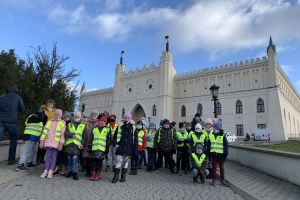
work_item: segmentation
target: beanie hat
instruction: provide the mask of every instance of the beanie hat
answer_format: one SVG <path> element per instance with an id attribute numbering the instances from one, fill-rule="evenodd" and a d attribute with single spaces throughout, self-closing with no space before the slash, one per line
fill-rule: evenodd
<path id="1" fill-rule="evenodd" d="M 81 119 L 81 113 L 79 111 L 75 111 L 74 113 L 74 117 L 80 117 Z"/>
<path id="2" fill-rule="evenodd" d="M 153 121 L 151 121 L 149 125 L 150 128 L 156 128 L 156 123 Z"/>
<path id="3" fill-rule="evenodd" d="M 62 116 L 62 110 L 60 109 L 56 109 L 55 112 L 55 114 L 60 114 L 58 115 Z"/>
<path id="4" fill-rule="evenodd" d="M 67 117 L 71 118 L 72 116 L 70 112 L 66 111 L 64 111 L 63 116 L 66 117 Z"/>
<path id="5" fill-rule="evenodd" d="M 218 118 L 213 124 L 213 128 L 218 131 L 222 128 L 222 123 Z"/>
<path id="6" fill-rule="evenodd" d="M 100 117 L 99 121 L 105 122 L 106 124 L 107 120 L 107 117 L 103 116 L 101 117 Z"/>
<path id="7" fill-rule="evenodd" d="M 202 130 L 202 127 L 200 123 L 197 123 L 195 126 L 195 130 L 198 129 Z"/>
<path id="8" fill-rule="evenodd" d="M 201 117 L 200 113 L 196 113 L 194 117 Z"/>
<path id="9" fill-rule="evenodd" d="M 94 110 L 92 110 L 91 114 L 98 114 L 98 112 L 95 108 Z"/>
<path id="10" fill-rule="evenodd" d="M 125 113 L 124 115 L 124 119 L 126 117 L 130 119 L 131 119 L 131 114 L 129 113 Z"/>
<path id="11" fill-rule="evenodd" d="M 205 122 L 205 124 L 209 124 L 213 125 L 213 123 L 212 119 L 208 118 L 207 118 Z"/>
<path id="12" fill-rule="evenodd" d="M 46 112 L 42 109 L 37 109 L 36 112 L 37 115 L 44 115 L 45 113 Z"/>
<path id="13" fill-rule="evenodd" d="M 168 119 L 164 119 L 162 124 L 170 124 L 170 121 Z"/>

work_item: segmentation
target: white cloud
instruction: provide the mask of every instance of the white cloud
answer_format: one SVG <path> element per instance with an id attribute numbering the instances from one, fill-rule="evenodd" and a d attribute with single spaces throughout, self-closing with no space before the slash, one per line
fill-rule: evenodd
<path id="1" fill-rule="evenodd" d="M 169 33 L 171 37 L 172 43 L 178 51 L 190 51 L 196 49 L 202 49 L 214 54 L 224 51 L 233 51 L 242 48 L 251 48 L 259 46 L 266 45 L 270 33 L 278 44 L 295 39 L 300 40 L 300 21 L 296 19 L 300 18 L 300 3 L 298 2 L 293 5 L 285 1 L 270 0 L 266 1 L 250 0 L 244 1 L 240 0 L 228 1 L 213 0 L 211 1 L 197 1 L 189 7 L 184 9 L 180 8 L 154 8 L 146 9 L 138 7 L 121 14 L 121 13 L 109 11 L 120 8 L 120 0 L 106 1 L 107 11 L 97 14 L 89 14 L 86 8 L 83 4 L 78 6 L 75 10 L 64 8 L 59 6 L 49 12 L 49 18 L 60 25 L 69 32 L 84 32 L 95 36 L 101 39 L 128 39 L 136 32 L 148 30 L 155 34 L 162 35 Z"/>

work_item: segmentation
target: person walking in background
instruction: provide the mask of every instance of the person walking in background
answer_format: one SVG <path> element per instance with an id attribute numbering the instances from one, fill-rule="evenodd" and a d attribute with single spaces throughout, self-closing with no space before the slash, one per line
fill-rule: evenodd
<path id="1" fill-rule="evenodd" d="M 156 159 L 156 155 L 157 151 L 155 146 L 154 145 L 154 139 L 157 132 L 156 127 L 156 125 L 154 121 L 151 121 L 149 125 L 149 130 L 147 136 L 146 134 L 147 146 L 148 160 L 147 171 L 150 172 L 154 172 L 155 168 Z"/>
<path id="2" fill-rule="evenodd" d="M 85 143 L 83 145 L 83 151 L 82 155 L 83 161 L 83 166 L 85 169 L 85 175 L 86 177 L 90 177 L 91 175 L 92 156 L 89 152 L 89 144 L 91 143 L 92 133 L 93 129 L 98 126 L 98 111 L 94 109 L 90 115 L 90 117 L 87 121 L 87 127 Z"/>
<path id="3" fill-rule="evenodd" d="M 101 174 L 102 169 L 103 161 L 105 158 L 105 153 L 109 147 L 109 143 L 110 135 L 109 128 L 106 127 L 107 120 L 106 116 L 102 116 L 99 120 L 98 126 L 93 129 L 89 146 L 90 150 L 92 153 L 93 160 L 92 165 L 92 173 L 90 179 L 92 181 L 98 181 L 102 179 Z"/>
<path id="4" fill-rule="evenodd" d="M 217 178 L 216 174 L 217 164 L 219 164 L 221 183 L 222 186 L 228 187 L 228 183 L 225 180 L 225 178 L 224 163 L 227 157 L 228 153 L 228 143 L 227 139 L 224 135 L 224 133 L 223 129 L 221 129 L 222 125 L 220 121 L 221 120 L 216 120 L 214 124 L 214 131 L 213 128 L 213 123 L 211 119 L 207 119 L 205 123 L 206 129 L 206 130 L 211 132 L 209 133 L 208 150 L 211 161 L 212 169 L 212 179 L 213 177 L 212 185 L 215 186 L 217 185 Z"/>
<path id="5" fill-rule="evenodd" d="M 173 159 L 172 159 L 174 151 L 175 153 L 176 151 L 176 131 L 170 126 L 170 122 L 168 119 L 164 119 L 163 122 L 163 127 L 159 129 L 158 133 L 155 138 L 155 145 L 157 145 L 158 149 L 158 156 L 156 164 L 156 170 L 159 170 L 160 165 L 161 166 L 163 161 L 163 157 L 165 158 L 165 162 L 167 163 L 171 173 L 173 174 L 175 173 L 174 168 L 175 164 Z"/>
<path id="6" fill-rule="evenodd" d="M 64 153 L 66 154 L 68 162 L 68 173 L 65 178 L 67 178 L 72 176 L 74 180 L 78 180 L 78 164 L 79 156 L 83 147 L 82 143 L 83 144 L 85 143 L 86 131 L 86 123 L 82 120 L 81 119 L 81 113 L 77 111 L 74 114 L 73 120 L 66 126 L 65 136 Z"/>
<path id="7" fill-rule="evenodd" d="M 23 140 L 25 141 L 24 147 L 20 157 L 19 163 L 16 168 L 17 171 L 23 171 L 28 170 L 27 167 L 35 167 L 36 165 L 36 156 L 38 148 L 40 137 L 42 133 L 44 124 L 43 125 L 44 110 L 42 109 L 37 109 L 35 113 L 30 115 L 26 120 L 25 123 L 25 127 L 24 136 Z"/>
<path id="8" fill-rule="evenodd" d="M 128 167 L 128 161 L 130 156 L 132 156 L 132 151 L 136 151 L 133 153 L 137 155 L 137 151 L 138 139 L 134 134 L 135 130 L 135 126 L 131 122 L 131 114 L 126 112 L 123 118 L 123 123 L 120 127 L 117 133 L 118 134 L 114 134 L 114 140 L 116 147 L 116 165 L 114 171 L 114 176 L 112 180 L 112 183 L 116 183 L 118 180 L 120 172 L 122 168 L 121 180 L 121 182 L 125 182 L 126 180 L 126 175 Z"/>
<path id="9" fill-rule="evenodd" d="M 183 121 L 179 123 L 179 128 L 176 132 L 176 150 L 177 148 L 176 157 L 176 173 L 179 173 L 180 167 L 181 165 L 181 169 L 185 172 L 183 173 L 187 174 L 187 152 L 189 147 L 188 144 L 188 132 L 185 130 Z"/>
<path id="10" fill-rule="evenodd" d="M 201 126 L 204 126 L 204 124 L 202 120 L 201 121 L 201 117 L 200 113 L 196 113 L 194 116 L 194 117 L 191 123 L 191 130 L 194 131 L 195 131 L 195 127 L 197 123 L 200 123 Z"/>
<path id="11" fill-rule="evenodd" d="M 18 89 L 16 85 L 13 85 L 8 93 L 1 96 L 0 97 L 0 141 L 3 140 L 4 132 L 6 131 L 8 132 L 10 137 L 10 141 L 8 159 L 8 163 L 9 165 L 14 164 L 17 162 L 16 158 L 16 154 L 18 135 L 18 121 L 17 116 L 18 112 L 23 113 L 25 110 L 24 104 L 22 99 L 18 94 Z"/>
<path id="12" fill-rule="evenodd" d="M 57 152 L 62 150 L 64 142 L 65 142 L 64 136 L 65 128 L 65 122 L 61 119 L 62 115 L 62 110 L 58 109 L 56 109 L 53 119 L 49 120 L 48 121 L 45 126 L 42 134 L 40 140 L 40 148 L 44 148 L 46 149 L 45 162 L 44 171 L 40 177 L 43 178 L 47 176 L 47 178 L 51 179 L 53 174 L 53 170 L 55 169 L 56 164 Z"/>

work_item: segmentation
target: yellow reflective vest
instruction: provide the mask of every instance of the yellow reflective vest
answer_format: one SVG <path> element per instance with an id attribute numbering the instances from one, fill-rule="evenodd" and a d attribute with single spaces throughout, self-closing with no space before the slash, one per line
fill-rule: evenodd
<path id="1" fill-rule="evenodd" d="M 192 153 L 192 157 L 198 167 L 202 167 L 201 166 L 204 161 L 206 157 L 206 155 L 204 153 L 200 155 L 202 156 L 199 157 L 195 154 L 197 153 Z"/>
<path id="2" fill-rule="evenodd" d="M 210 144 L 211 142 L 210 152 L 213 153 L 223 154 L 224 152 L 224 148 L 223 141 L 224 137 L 223 135 L 221 136 L 218 135 L 217 137 L 212 133 L 209 134 Z"/>
<path id="3" fill-rule="evenodd" d="M 208 139 L 208 133 L 204 130 L 202 130 L 202 135 L 201 133 L 200 137 L 197 137 L 196 133 L 193 132 L 191 135 L 191 140 L 192 140 L 194 145 L 197 143 L 202 143 L 204 146 L 204 142 Z M 210 132 L 213 133 L 213 131 Z"/>
<path id="4" fill-rule="evenodd" d="M 94 128 L 92 133 L 93 133 L 92 150 L 93 151 L 99 150 L 103 152 L 105 152 L 107 144 L 107 136 L 109 133 L 109 129 L 107 127 L 103 127 L 100 133 L 98 126 L 97 128 Z"/>
<path id="5" fill-rule="evenodd" d="M 58 124 L 55 131 L 55 141 L 60 142 L 61 138 L 61 131 L 64 126 L 65 126 L 65 122 L 62 120 L 61 119 L 58 123 Z M 51 123 L 52 121 L 50 120 L 48 121 L 47 122 L 44 128 L 43 132 L 41 136 L 41 139 L 44 140 L 47 136 L 50 129 Z"/>
<path id="6" fill-rule="evenodd" d="M 177 144 L 177 147 L 183 147 L 184 146 L 184 142 L 187 138 L 188 140 L 188 135 L 189 135 L 187 131 L 186 130 L 184 134 L 183 134 L 179 131 L 176 132 L 177 141 L 183 142 L 179 144 Z"/>
<path id="7" fill-rule="evenodd" d="M 156 130 L 152 131 L 152 132 L 149 130 L 146 136 L 147 138 L 147 147 L 152 148 L 154 148 L 154 140 L 156 132 Z"/>
<path id="8" fill-rule="evenodd" d="M 31 135 L 39 137 L 41 136 L 43 129 L 43 122 L 35 123 L 27 123 L 28 119 L 33 116 L 35 115 L 35 116 L 37 115 L 33 114 L 31 115 L 26 119 L 25 124 L 26 125 L 24 133 L 25 134 Z"/>
<path id="9" fill-rule="evenodd" d="M 73 143 L 77 145 L 81 145 L 82 144 L 82 140 L 83 132 L 86 126 L 86 124 L 81 122 L 81 123 L 78 124 L 77 128 L 76 129 L 74 125 L 71 121 L 68 125 L 68 128 L 71 133 L 75 134 L 75 138 L 68 138 L 65 143 L 65 147 L 66 146 L 72 143 Z"/>
<path id="10" fill-rule="evenodd" d="M 143 145 L 143 138 L 145 134 L 144 130 L 140 130 L 138 133 L 138 145 L 141 146 Z"/>

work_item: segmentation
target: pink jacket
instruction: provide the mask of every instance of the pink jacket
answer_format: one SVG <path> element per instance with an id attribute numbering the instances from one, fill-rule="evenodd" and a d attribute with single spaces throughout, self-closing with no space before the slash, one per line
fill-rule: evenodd
<path id="1" fill-rule="evenodd" d="M 57 142 L 55 139 L 55 134 L 56 128 L 59 122 L 60 121 L 55 121 L 53 118 L 51 121 L 50 129 L 47 136 L 44 141 L 44 148 L 54 148 L 58 149 L 59 145 L 62 144 L 60 145 L 64 144 L 65 141 L 64 134 L 66 127 L 64 126 L 61 131 L 61 137 L 60 142 Z"/>

